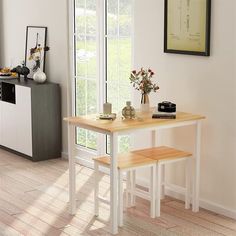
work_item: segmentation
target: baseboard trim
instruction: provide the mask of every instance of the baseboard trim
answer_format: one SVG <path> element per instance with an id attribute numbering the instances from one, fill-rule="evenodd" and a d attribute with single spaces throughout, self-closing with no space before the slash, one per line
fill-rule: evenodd
<path id="1" fill-rule="evenodd" d="M 204 199 L 200 199 L 200 207 L 213 212 L 236 220 L 236 210 L 234 210 L 227 208 L 223 206 L 210 201 Z M 168 187 L 166 187 L 166 195 L 174 198 L 180 200 L 184 201 L 184 196 L 183 194 L 174 192 L 173 190 Z M 148 187 L 148 182 L 143 178 L 138 178 L 136 183 L 142 186 Z"/>
<path id="2" fill-rule="evenodd" d="M 68 153 L 66 152 L 61 152 L 61 158 L 63 159 L 67 159 L 68 161 Z"/>

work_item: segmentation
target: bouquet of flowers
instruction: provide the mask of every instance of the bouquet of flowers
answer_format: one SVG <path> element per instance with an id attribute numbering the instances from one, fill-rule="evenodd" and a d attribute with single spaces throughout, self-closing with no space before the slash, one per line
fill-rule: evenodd
<path id="1" fill-rule="evenodd" d="M 44 53 L 44 52 L 49 51 L 50 48 L 48 46 L 42 47 L 41 44 L 38 43 L 38 38 L 39 36 L 37 32 L 37 35 L 35 47 L 30 49 L 30 55 L 28 59 L 31 60 L 33 60 L 35 63 L 32 68 L 33 72 L 35 72 L 41 67 L 41 63 L 43 59 Z"/>
<path id="2" fill-rule="evenodd" d="M 150 69 L 150 68 L 146 70 L 142 68 L 141 69 L 141 70 L 137 72 L 136 70 L 133 70 L 130 75 L 130 82 L 136 90 L 142 91 L 140 92 L 143 94 L 144 94 L 148 95 L 151 91 L 156 92 L 159 88 L 159 86 L 151 81 L 155 73 Z"/>

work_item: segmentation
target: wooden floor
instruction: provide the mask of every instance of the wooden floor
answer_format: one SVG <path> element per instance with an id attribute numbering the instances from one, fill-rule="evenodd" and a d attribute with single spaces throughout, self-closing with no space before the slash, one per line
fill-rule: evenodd
<path id="1" fill-rule="evenodd" d="M 30 235 L 50 235 L 54 236 L 61 235 L 110 235 L 108 223 L 109 217 L 109 206 L 102 205 L 99 218 L 93 217 L 93 170 L 81 166 L 77 166 L 78 198 L 78 209 L 77 213 L 73 218 L 68 212 L 68 165 L 66 161 L 62 160 L 54 160 L 35 163 L 2 150 L 0 150 L 0 236 Z M 137 199 L 137 206 L 127 211 L 124 217 L 124 227 L 119 229 L 119 235 L 141 235 L 150 236 L 154 235 L 169 236 L 208 236 L 219 235 L 236 236 L 236 221 L 201 209 L 199 213 L 193 213 L 189 210 L 185 210 L 183 202 L 177 201 L 168 197 L 162 202 L 161 209 L 161 217 L 157 219 L 149 219 L 149 203 L 141 199 Z M 101 194 L 105 196 L 109 196 L 109 177 L 105 175 L 101 177 Z"/>

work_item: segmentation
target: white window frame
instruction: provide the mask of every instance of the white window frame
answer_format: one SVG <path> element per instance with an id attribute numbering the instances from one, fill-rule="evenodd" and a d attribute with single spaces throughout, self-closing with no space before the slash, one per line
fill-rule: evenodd
<path id="1" fill-rule="evenodd" d="M 106 97 L 106 78 L 105 55 L 105 37 L 107 37 L 104 30 L 105 20 L 105 8 L 106 0 L 96 0 L 96 4 L 97 6 L 96 10 L 97 22 L 97 30 L 96 34 L 97 40 L 97 51 L 96 55 L 97 65 L 97 71 L 96 73 L 98 78 L 97 91 L 99 97 L 97 106 L 100 113 L 103 109 L 102 105 L 105 101 Z M 69 52 L 69 77 L 67 85 L 67 90 L 68 94 L 67 99 L 67 110 L 68 116 L 75 116 L 75 79 L 76 79 L 74 74 L 75 68 L 75 60 L 74 55 L 76 34 L 75 29 L 75 16 L 74 12 L 75 6 L 75 0 L 69 0 L 68 3 L 68 36 L 69 44 L 68 42 Z M 81 164 L 85 166 L 93 168 L 93 164 L 92 160 L 87 158 L 88 156 L 91 157 L 99 155 L 102 155 L 106 153 L 106 135 L 98 134 L 97 146 L 97 150 L 91 150 L 85 147 L 83 147 L 74 143 L 74 149 L 77 163 Z M 131 64 L 134 65 L 134 31 L 132 26 L 131 39 L 131 53 L 132 57 L 131 60 Z M 134 11 L 132 11 L 132 25 L 134 26 L 133 22 L 134 20 Z M 131 146 L 133 146 L 133 139 L 131 135 Z M 134 7 L 134 0 L 131 1 Z M 133 98 L 133 94 L 132 92 L 131 98 Z"/>

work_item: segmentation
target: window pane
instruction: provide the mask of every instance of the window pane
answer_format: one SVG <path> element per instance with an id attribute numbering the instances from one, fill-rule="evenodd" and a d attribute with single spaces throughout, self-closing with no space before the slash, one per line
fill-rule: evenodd
<path id="1" fill-rule="evenodd" d="M 85 129 L 77 128 L 77 143 L 80 145 L 85 147 L 86 145 L 86 130 Z"/>
<path id="2" fill-rule="evenodd" d="M 119 73 L 120 83 L 122 83 L 124 85 L 128 85 L 126 86 L 130 88 L 130 83 L 128 78 L 129 78 L 131 67 L 131 38 L 122 38 L 120 39 L 119 40 L 119 67 L 120 65 Z"/>
<path id="3" fill-rule="evenodd" d="M 122 15 L 121 17 L 120 15 L 119 28 L 119 33 L 121 37 L 128 36 L 131 34 L 131 17 L 126 15 Z"/>
<path id="4" fill-rule="evenodd" d="M 132 1 L 130 0 L 119 0 L 119 14 L 120 16 L 124 15 L 131 16 L 132 14 Z M 128 21 L 130 21 L 129 24 L 131 23 L 131 19 Z"/>
<path id="5" fill-rule="evenodd" d="M 119 136 L 118 139 L 119 144 L 118 151 L 120 153 L 124 153 L 129 151 L 130 145 L 130 136 L 126 135 L 122 136 Z M 111 137 L 107 136 L 107 146 L 106 153 L 109 154 L 110 154 L 110 138 Z"/>
<path id="6" fill-rule="evenodd" d="M 97 133 L 91 131 L 87 131 L 87 147 L 91 149 L 96 150 L 97 148 Z"/>
<path id="7" fill-rule="evenodd" d="M 91 11 L 95 12 L 95 16 L 96 14 L 96 0 L 86 0 L 86 8 L 87 10 L 91 10 Z"/>
<path id="8" fill-rule="evenodd" d="M 76 115 L 85 115 L 86 113 L 86 82 L 85 80 L 81 80 L 77 79 L 76 82 Z"/>
<path id="9" fill-rule="evenodd" d="M 86 0 L 86 14 L 85 12 L 86 16 L 86 34 L 89 35 L 94 35 L 95 37 L 96 33 L 96 23 L 97 25 L 96 20 L 96 0 Z"/>
<path id="10" fill-rule="evenodd" d="M 112 38 L 108 38 L 107 43 L 107 81 L 114 81 L 118 82 L 119 78 L 118 71 L 118 42 L 116 39 Z"/>
<path id="11" fill-rule="evenodd" d="M 125 105 L 126 101 L 130 100 L 131 88 L 129 80 L 129 76 L 131 68 L 131 39 L 129 38 L 116 39 L 112 38 L 108 38 L 107 43 L 107 82 L 107 101 L 112 103 L 113 108 L 113 112 L 120 112 Z"/>
<path id="12" fill-rule="evenodd" d="M 119 108 L 118 99 L 119 101 L 119 96 L 118 85 L 117 83 L 113 81 L 114 82 L 108 82 L 107 85 L 107 101 L 112 104 L 112 112 L 118 113 L 120 111 Z"/>
<path id="13" fill-rule="evenodd" d="M 124 136 L 120 136 L 119 139 L 119 145 L 120 143 L 119 148 L 119 152 L 121 153 L 128 152 L 130 147 L 130 136 L 126 135 Z"/>
<path id="14" fill-rule="evenodd" d="M 77 37 L 76 48 L 76 75 L 81 77 L 85 77 L 87 73 L 87 66 L 86 57 L 87 53 L 86 52 L 86 42 L 85 37 L 81 36 L 79 36 Z"/>
<path id="15" fill-rule="evenodd" d="M 130 100 L 130 93 L 131 87 L 128 79 L 131 68 L 131 25 L 132 21 L 131 16 L 131 0 L 106 0 L 107 5 L 106 8 L 107 12 L 105 12 L 106 22 L 104 26 L 104 31 L 107 32 L 107 50 L 105 54 L 107 65 L 103 66 L 107 69 L 106 74 L 107 91 L 106 92 L 106 100 L 112 103 L 113 112 L 119 113 L 125 105 L 126 101 Z M 97 23 L 97 8 L 96 6 L 97 0 L 75 0 L 75 24 L 77 37 L 75 46 L 76 52 L 75 58 L 76 60 L 76 115 L 85 115 L 99 112 L 97 108 L 99 99 L 98 88 L 99 83 L 97 75 L 97 41 L 96 37 Z M 77 129 L 77 142 L 78 144 L 91 149 L 97 149 L 97 137 L 96 133 L 82 129 Z M 122 136 L 118 138 L 120 142 L 119 152 L 128 151 L 130 140 L 129 136 Z"/>
<path id="16" fill-rule="evenodd" d="M 97 85 L 95 81 L 89 81 L 88 79 L 87 84 L 87 96 L 86 101 L 87 99 L 87 105 L 86 110 L 87 108 L 87 114 L 93 114 L 97 113 L 97 89 L 96 85 Z"/>
<path id="17" fill-rule="evenodd" d="M 87 39 L 86 49 L 87 57 L 87 76 L 88 78 L 92 78 L 96 79 L 96 37 L 92 37 L 88 36 Z"/>
<path id="18" fill-rule="evenodd" d="M 119 113 L 126 104 L 126 101 L 130 101 L 131 97 L 131 88 L 129 80 L 128 80 L 131 68 L 131 26 L 132 22 L 131 13 L 131 0 L 107 0 L 108 5 L 107 22 L 107 30 L 108 34 L 107 39 L 107 101 L 111 103 L 113 108 L 113 112 Z M 128 150 L 130 145 L 130 136 L 120 136 L 119 139 L 119 152 L 124 152 Z M 107 151 L 109 154 L 110 150 L 109 138 L 107 140 Z"/>
<path id="19" fill-rule="evenodd" d="M 75 22 L 77 31 L 76 50 L 76 92 L 76 115 L 85 115 L 97 112 L 97 96 L 96 67 L 96 25 L 97 27 L 96 18 L 96 0 L 76 0 L 75 18 Z M 82 129 L 77 129 L 77 144 L 92 149 L 97 149 L 97 137 L 95 133 Z"/>
<path id="20" fill-rule="evenodd" d="M 75 15 L 76 13 L 75 18 L 76 30 L 77 34 L 84 34 L 85 32 L 85 25 L 86 21 L 85 21 L 86 19 L 84 13 L 85 13 L 83 8 L 76 8 L 75 11 Z"/>
<path id="21" fill-rule="evenodd" d="M 121 112 L 123 107 L 127 106 L 126 105 L 126 101 L 130 101 L 131 97 L 130 94 L 131 92 L 128 86 L 127 85 L 123 86 L 120 84 L 118 87 L 119 93 L 118 98 L 119 96 L 118 103 L 118 108 L 119 112 Z"/>
<path id="22" fill-rule="evenodd" d="M 78 8 L 82 8 L 82 10 L 85 6 L 85 1 L 87 0 L 76 0 L 75 3 L 75 7 Z"/>
<path id="23" fill-rule="evenodd" d="M 108 35 L 117 35 L 118 29 L 118 0 L 107 0 L 107 32 Z"/>

